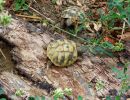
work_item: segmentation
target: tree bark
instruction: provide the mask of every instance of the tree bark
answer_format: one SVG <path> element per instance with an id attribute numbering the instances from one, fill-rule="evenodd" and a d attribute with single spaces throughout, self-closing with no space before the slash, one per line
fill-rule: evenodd
<path id="1" fill-rule="evenodd" d="M 113 66 L 117 66 L 117 62 L 119 61 L 116 57 L 114 58 L 107 57 L 101 58 L 97 56 L 89 56 L 85 53 L 82 57 L 81 56 L 82 60 L 79 60 L 74 64 L 66 68 L 60 68 L 53 65 L 49 68 L 47 68 L 47 62 L 46 51 L 45 49 L 49 42 L 53 39 L 52 35 L 49 31 L 45 31 L 45 32 L 41 34 L 33 33 L 34 34 L 29 33 L 26 27 L 26 23 L 20 20 L 13 20 L 11 24 L 10 26 L 9 24 L 9 32 L 4 33 L 2 32 L 1 31 L 0 36 L 15 46 L 12 51 L 13 60 L 17 63 L 16 68 L 19 73 L 19 74 L 23 75 L 28 79 L 34 82 L 45 83 L 48 85 L 44 85 L 40 87 L 45 90 L 49 93 L 56 88 L 61 87 L 61 88 L 65 88 L 67 87 L 72 88 L 74 99 L 75 97 L 76 99 L 79 94 L 85 98 L 97 98 L 95 97 L 100 96 L 102 97 L 109 93 L 108 91 L 111 89 L 116 89 L 118 90 L 120 85 L 120 81 L 114 77 L 115 74 L 111 72 L 111 67 Z M 95 82 L 101 81 L 100 80 L 104 82 L 104 88 L 99 91 L 95 91 Z M 94 87 L 93 85 L 91 89 L 89 85 L 89 84 L 90 82 L 94 84 Z M 92 100 L 97 100 L 95 99 L 89 99 Z"/>

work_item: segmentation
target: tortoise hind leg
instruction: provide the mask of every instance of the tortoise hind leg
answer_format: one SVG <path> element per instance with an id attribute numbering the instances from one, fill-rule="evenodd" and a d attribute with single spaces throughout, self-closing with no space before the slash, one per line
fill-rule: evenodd
<path id="1" fill-rule="evenodd" d="M 47 62 L 47 67 L 46 65 L 47 70 L 52 67 L 53 63 L 49 60 Z"/>

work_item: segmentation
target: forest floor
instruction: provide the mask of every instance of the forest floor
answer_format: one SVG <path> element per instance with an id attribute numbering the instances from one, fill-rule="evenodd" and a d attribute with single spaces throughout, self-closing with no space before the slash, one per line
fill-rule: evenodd
<path id="1" fill-rule="evenodd" d="M 111 30 L 102 23 L 98 24 L 96 23 L 100 21 L 100 9 L 107 13 L 108 9 L 107 2 L 104 0 L 40 0 L 27 0 L 24 4 L 18 5 L 22 8 L 16 7 L 16 1 L 15 3 L 11 0 L 5 2 L 6 4 L 7 10 L 11 13 L 12 17 L 11 23 L 5 28 L 0 27 L 0 39 L 1 37 L 0 46 L 1 50 L 0 67 L 0 86 L 4 89 L 5 93 L 4 97 L 10 98 L 13 100 L 25 100 L 32 96 L 45 96 L 46 100 L 50 100 L 54 95 L 53 91 L 60 88 L 63 89 L 67 88 L 72 90 L 70 95 L 63 95 L 64 99 L 73 100 L 82 100 L 79 96 L 83 97 L 83 100 L 128 100 L 130 97 L 130 90 L 126 91 L 130 84 L 129 82 L 130 80 L 130 40 L 130 26 L 124 25 L 122 21 L 117 21 L 116 24 Z M 78 59 L 73 65 L 63 68 L 56 67 L 55 65 L 48 66 L 48 59 L 46 55 L 46 47 L 52 40 L 61 39 L 61 38 L 73 40 L 77 45 L 77 46 L 84 51 L 78 55 Z M 61 17 L 64 10 L 70 6 L 77 6 L 82 9 L 85 13 L 88 19 L 92 22 L 89 29 L 77 30 L 69 31 L 61 26 L 63 18 Z M 111 43 L 106 46 L 112 45 L 110 46 L 116 45 L 117 42 L 122 41 L 123 45 L 123 49 L 118 51 L 110 52 L 109 48 L 103 49 L 98 47 L 101 43 L 106 41 Z M 93 39 L 91 41 L 93 48 L 89 47 L 90 44 L 88 42 L 89 39 Z M 120 93 L 119 91 L 125 91 L 120 95 L 120 99 L 116 99 Z M 122 26 L 127 27 L 124 32 Z M 115 27 L 117 28 L 118 25 L 118 30 L 114 30 Z M 123 85 L 128 85 L 123 89 Z M 129 78 L 125 79 L 127 74 Z M 124 79 L 127 84 L 123 83 Z M 100 42 L 100 36 L 102 40 Z M 23 10 L 27 8 L 27 10 Z M 127 71 L 123 72 L 127 69 Z M 120 76 L 117 78 L 116 76 Z M 0 95 L 1 98 L 1 92 Z"/>

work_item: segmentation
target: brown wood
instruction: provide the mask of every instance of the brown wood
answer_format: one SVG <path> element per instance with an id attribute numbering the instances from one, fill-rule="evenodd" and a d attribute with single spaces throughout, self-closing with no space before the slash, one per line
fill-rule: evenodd
<path id="1" fill-rule="evenodd" d="M 79 95 L 80 95 L 91 100 L 98 100 L 96 96 L 104 96 L 109 93 L 107 92 L 111 89 L 119 89 L 120 82 L 114 77 L 114 73 L 111 72 L 111 68 L 112 66 L 116 66 L 117 61 L 119 60 L 117 58 L 113 58 L 107 57 L 101 58 L 97 56 L 89 56 L 85 54 L 81 57 L 82 59 L 78 61 L 74 64 L 73 65 L 68 67 L 69 68 L 60 68 L 53 65 L 49 68 L 47 70 L 47 59 L 45 51 L 46 46 L 50 41 L 52 37 L 53 32 L 51 34 L 47 31 L 41 34 L 33 33 L 34 34 L 29 33 L 27 29 L 26 28 L 26 23 L 20 20 L 13 20 L 11 25 L 9 25 L 10 31 L 7 33 L 0 33 L 0 36 L 5 39 L 11 44 L 15 45 L 15 46 L 12 51 L 12 54 L 13 58 L 17 63 L 16 69 L 18 70 L 19 74 L 23 75 L 28 79 L 34 82 L 43 82 L 43 83 L 47 82 L 49 89 L 49 90 L 43 86 L 43 90 L 47 90 L 45 91 L 50 92 L 55 88 L 62 87 L 62 88 L 69 87 L 73 89 L 73 95 L 75 99 Z M 105 84 L 105 88 L 100 91 L 96 91 L 93 86 L 93 88 L 89 88 L 89 82 L 98 81 L 96 80 L 102 80 Z"/>
<path id="2" fill-rule="evenodd" d="M 35 96 L 39 95 L 37 96 L 43 96 L 43 94 L 46 98 L 47 94 L 48 96 L 47 92 L 41 89 L 36 88 L 33 84 L 32 86 L 32 82 L 26 80 L 19 76 L 9 72 L 2 72 L 0 76 L 0 85 L 4 87 L 1 88 L 3 88 L 6 96 L 12 100 L 25 100 L 26 97 L 26 99 L 30 96 Z M 16 96 L 15 93 L 20 90 L 21 90 L 24 94 L 20 96 Z"/>

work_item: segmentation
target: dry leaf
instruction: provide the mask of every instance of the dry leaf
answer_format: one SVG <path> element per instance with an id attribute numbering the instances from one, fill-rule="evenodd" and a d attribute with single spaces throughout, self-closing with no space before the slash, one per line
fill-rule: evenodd
<path id="1" fill-rule="evenodd" d="M 86 12 L 88 10 L 89 10 L 88 6 L 84 5 L 81 7 L 82 10 Z"/>
<path id="2" fill-rule="evenodd" d="M 129 41 L 130 41 L 130 32 L 126 32 L 125 34 L 121 35 L 116 35 L 120 38 L 122 39 L 120 40 Z"/>
<path id="3" fill-rule="evenodd" d="M 72 0 L 67 0 L 65 1 L 69 4 L 75 5 L 75 2 Z"/>
<path id="4" fill-rule="evenodd" d="M 93 22 L 94 28 L 97 32 L 98 31 L 100 30 L 102 26 L 101 22 Z"/>
<path id="5" fill-rule="evenodd" d="M 62 4 L 62 0 L 56 0 L 56 4 L 59 6 L 63 5 Z"/>
<path id="6" fill-rule="evenodd" d="M 107 36 L 105 36 L 103 40 L 109 42 L 113 44 L 117 43 L 116 42 L 115 40 Z"/>
<path id="7" fill-rule="evenodd" d="M 77 6 L 82 6 L 82 4 L 78 1 L 80 0 L 77 0 Z"/>
<path id="8" fill-rule="evenodd" d="M 85 25 L 88 31 L 89 31 L 93 33 L 95 32 L 91 29 L 90 24 L 89 22 L 86 22 Z"/>

